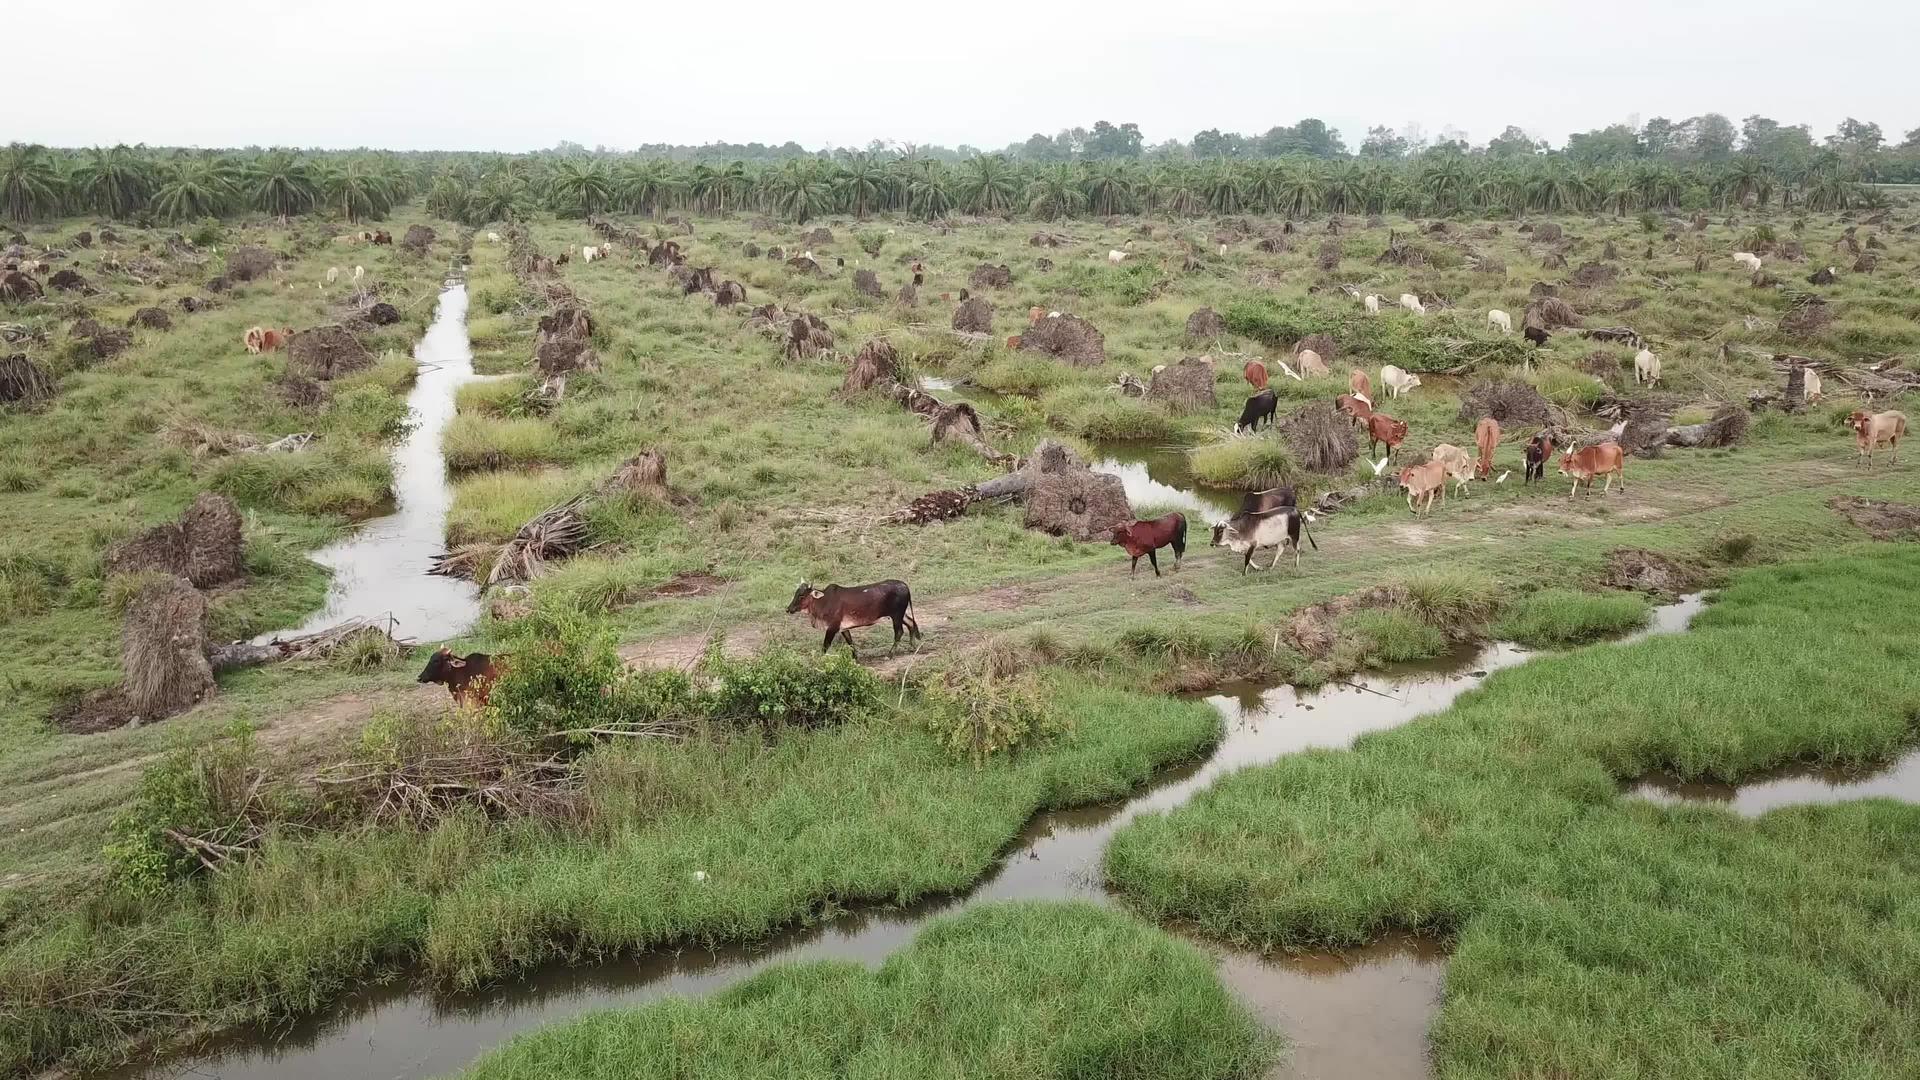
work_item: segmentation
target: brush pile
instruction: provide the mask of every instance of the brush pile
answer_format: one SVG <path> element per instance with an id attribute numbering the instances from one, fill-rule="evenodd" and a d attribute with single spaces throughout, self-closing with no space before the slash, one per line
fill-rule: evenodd
<path id="1" fill-rule="evenodd" d="M 52 397 L 55 387 L 54 380 L 43 366 L 23 352 L 0 358 L 0 403 L 34 404 Z"/>
<path id="2" fill-rule="evenodd" d="M 981 334 L 990 335 L 992 331 L 993 307 L 984 298 L 972 297 L 959 304 L 952 318 L 951 326 L 953 330 L 969 334 Z"/>
<path id="3" fill-rule="evenodd" d="M 1206 357 L 1187 357 L 1177 364 L 1168 365 L 1153 373 L 1145 396 L 1146 400 L 1161 402 L 1178 412 L 1209 411 L 1217 407 L 1214 365 Z"/>
<path id="4" fill-rule="evenodd" d="M 135 715 L 146 720 L 162 718 L 192 707 L 216 689 L 207 656 L 205 598 L 184 578 L 167 575 L 147 584 L 131 600 L 124 615 L 121 654 L 126 702 Z"/>
<path id="5" fill-rule="evenodd" d="M 1003 288 L 1011 284 L 1011 270 L 1005 265 L 980 264 L 971 273 L 968 280 L 970 286 L 974 288 Z"/>
<path id="6" fill-rule="evenodd" d="M 1346 469 L 1358 454 L 1356 431 L 1348 417 L 1329 402 L 1314 402 L 1297 409 L 1278 425 L 1296 459 L 1306 469 L 1323 472 L 1333 472 Z"/>
<path id="7" fill-rule="evenodd" d="M 1185 325 L 1185 333 L 1188 338 L 1194 340 L 1213 340 L 1222 336 L 1227 332 L 1223 316 L 1208 307 L 1202 307 L 1190 315 Z"/>
<path id="8" fill-rule="evenodd" d="M 287 345 L 289 367 L 318 380 L 329 381 L 372 366 L 373 357 L 351 332 L 341 325 L 326 325 L 296 333 Z"/>
<path id="9" fill-rule="evenodd" d="M 239 245 L 230 250 L 227 256 L 225 278 L 230 282 L 247 282 L 264 277 L 272 271 L 276 262 L 274 254 L 264 247 L 253 245 Z"/>
<path id="10" fill-rule="evenodd" d="M 1065 314 L 1056 317 L 1043 317 L 1020 335 L 1020 350 L 1042 353 L 1075 367 L 1096 366 L 1105 362 L 1104 336 L 1092 323 L 1075 315 Z"/>
<path id="11" fill-rule="evenodd" d="M 1504 426 L 1546 424 L 1552 421 L 1551 407 L 1545 398 L 1529 383 L 1514 379 L 1488 379 L 1475 382 L 1463 393 L 1457 419 L 1461 424 L 1474 425 L 1482 418 L 1491 417 Z"/>
<path id="12" fill-rule="evenodd" d="M 842 385 L 841 391 L 844 396 L 862 392 L 881 382 L 897 382 L 900 376 L 899 360 L 896 351 L 890 343 L 881 337 L 867 342 L 855 356 Z"/>
<path id="13" fill-rule="evenodd" d="M 783 356 L 789 360 L 803 360 L 833 351 L 835 340 L 833 333 L 824 321 L 810 313 L 800 312 L 793 314 L 787 323 L 782 349 Z"/>

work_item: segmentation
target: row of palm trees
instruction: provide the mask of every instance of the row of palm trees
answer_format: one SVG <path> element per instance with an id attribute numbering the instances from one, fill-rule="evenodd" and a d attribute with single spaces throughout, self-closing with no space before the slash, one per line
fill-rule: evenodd
<path id="1" fill-rule="evenodd" d="M 1676 211 L 1749 204 L 1794 206 L 1819 211 L 1878 204 L 1883 197 L 1831 153 L 1789 171 L 1747 155 L 1713 166 L 1639 162 L 1584 168 L 1557 154 L 1506 160 L 1433 152 L 1402 162 L 1305 159 L 1022 163 L 995 153 L 953 163 L 912 155 L 801 156 L 770 165 L 695 163 L 629 156 L 254 152 L 155 152 L 123 146 L 68 152 L 16 144 L 0 152 L 0 211 L 17 222 L 77 212 L 173 222 L 250 211 L 286 217 L 318 210 L 352 220 L 383 217 L 396 204 L 424 192 L 429 213 L 475 225 L 527 216 L 541 209 L 566 214 L 755 211 L 804 222 L 824 215 L 894 213 L 933 219 L 955 214 L 1026 215 L 1042 219 L 1139 213 L 1179 215 L 1273 214 L 1300 218 L 1320 213 L 1413 215 Z"/>

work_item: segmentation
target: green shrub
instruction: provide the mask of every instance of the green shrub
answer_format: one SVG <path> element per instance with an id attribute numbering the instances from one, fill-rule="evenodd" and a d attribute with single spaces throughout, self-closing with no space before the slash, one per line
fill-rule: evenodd
<path id="1" fill-rule="evenodd" d="M 1442 631 L 1405 612 L 1386 610 L 1365 610 L 1351 613 L 1342 619 L 1342 629 L 1353 638 L 1360 658 L 1371 662 L 1402 663 L 1427 659 L 1444 654 L 1448 647 L 1448 639 Z"/>
<path id="2" fill-rule="evenodd" d="M 1104 441 L 1156 440 L 1169 441 L 1182 437 L 1181 427 L 1167 413 L 1138 399 L 1120 397 L 1099 387 L 1075 386 L 1050 393 L 1043 399 L 1042 406 L 1049 421 L 1063 431 L 1083 438 Z"/>
<path id="3" fill-rule="evenodd" d="M 143 772 L 130 805 L 115 819 L 104 853 L 118 880 L 136 894 L 156 892 L 170 881 L 199 872 L 205 865 L 188 847 L 169 836 L 169 832 L 224 844 L 240 839 L 235 833 L 258 826 L 252 806 L 257 792 L 256 748 L 249 727 L 239 726 L 231 737 L 200 747 L 178 747 Z"/>
<path id="4" fill-rule="evenodd" d="M 819 727 L 842 722 L 879 700 L 879 683 L 847 653 L 834 651 L 818 657 L 782 647 L 746 659 L 729 659 L 716 643 L 702 660 L 702 670 L 715 680 L 710 699 L 712 715 L 718 719 L 775 729 L 783 727 Z"/>
<path id="5" fill-rule="evenodd" d="M 384 449 L 350 437 L 325 437 L 317 448 L 290 453 L 234 454 L 217 462 L 210 477 L 213 489 L 229 495 L 244 506 L 295 511 L 315 515 L 335 514 L 356 520 L 376 513 L 391 500 L 392 465 Z"/>
<path id="6" fill-rule="evenodd" d="M 1223 315 L 1228 330 L 1240 336 L 1250 338 L 1271 346 L 1288 346 L 1313 333 L 1331 333 L 1338 328 L 1334 318 L 1301 301 L 1280 301 L 1271 297 L 1259 296 L 1236 299 L 1227 305 Z"/>
<path id="7" fill-rule="evenodd" d="M 1593 376 L 1559 363 L 1542 364 L 1530 377 L 1534 387 L 1549 400 L 1564 407 L 1589 407 L 1605 392 L 1606 386 Z"/>
<path id="8" fill-rule="evenodd" d="M 1637 594 L 1620 592 L 1596 593 L 1570 589 L 1547 589 L 1523 597 L 1510 607 L 1492 630 L 1495 636 L 1534 648 L 1563 648 L 1627 632 L 1645 625 L 1649 610 L 1647 602 Z"/>
<path id="9" fill-rule="evenodd" d="M 979 371 L 973 378 L 980 385 L 1001 394 L 1035 395 L 1070 381 L 1070 373 L 1060 362 L 1037 354 L 1016 352 L 998 358 Z"/>
<path id="10" fill-rule="evenodd" d="M 1053 695 L 1040 679 L 1030 673 L 998 677 L 989 670 L 981 670 L 929 691 L 922 698 L 927 710 L 926 723 L 939 743 L 955 755 L 966 757 L 978 766 L 997 754 L 1012 755 L 1024 747 L 1049 739 L 1070 730 L 1070 717 L 1053 707 Z"/>
<path id="11" fill-rule="evenodd" d="M 1196 481 L 1206 486 L 1258 490 L 1296 482 L 1300 476 L 1300 471 L 1288 447 L 1278 438 L 1270 436 L 1246 436 L 1233 438 L 1193 448 L 1189 453 L 1191 475 Z"/>
<path id="12" fill-rule="evenodd" d="M 876 232 L 865 232 L 856 235 L 858 245 L 868 256 L 878 257 L 884 245 L 885 237 L 884 233 Z"/>

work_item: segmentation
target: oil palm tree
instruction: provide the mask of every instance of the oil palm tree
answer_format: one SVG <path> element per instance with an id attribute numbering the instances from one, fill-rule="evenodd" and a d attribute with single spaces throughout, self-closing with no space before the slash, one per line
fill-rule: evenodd
<path id="1" fill-rule="evenodd" d="M 302 158 L 290 151 L 275 150 L 250 162 L 243 175 L 242 180 L 247 198 L 256 208 L 279 217 L 283 223 L 292 215 L 310 209 L 315 202 L 316 190 L 310 169 Z"/>
<path id="2" fill-rule="evenodd" d="M 622 163 L 612 181 L 613 190 L 621 206 L 630 212 L 655 215 L 677 188 L 676 178 L 670 164 L 662 158 L 631 159 Z"/>
<path id="3" fill-rule="evenodd" d="M 1310 161 L 1298 158 L 1289 158 L 1280 162 L 1274 194 L 1273 210 L 1289 217 L 1307 218 L 1320 204 L 1322 195 L 1322 182 L 1316 165 Z"/>
<path id="4" fill-rule="evenodd" d="M 325 171 L 322 175 L 320 185 L 327 205 L 336 208 L 350 223 L 385 216 L 394 204 L 394 194 L 388 185 L 388 180 L 372 162 L 361 158 L 351 158 Z"/>
<path id="5" fill-rule="evenodd" d="M 164 220 L 176 222 L 193 218 L 219 215 L 230 203 L 234 191 L 226 161 L 211 154 L 182 156 L 170 163 L 152 201 L 153 210 Z"/>
<path id="6" fill-rule="evenodd" d="M 1103 159 L 1089 166 L 1086 181 L 1086 195 L 1088 204 L 1094 214 L 1109 216 L 1126 212 L 1134 207 L 1135 170 L 1120 162 Z"/>
<path id="7" fill-rule="evenodd" d="M 604 167 L 592 160 L 568 159 L 560 162 L 555 166 L 550 182 L 550 190 L 555 199 L 580 208 L 590 218 L 613 202 L 613 184 Z"/>
<path id="8" fill-rule="evenodd" d="M 957 204 L 957 187 L 952 172 L 943 162 L 922 159 L 910 172 L 907 186 L 909 211 L 929 219 L 943 217 L 950 213 Z"/>
<path id="9" fill-rule="evenodd" d="M 1071 162 L 1059 162 L 1040 170 L 1029 184 L 1026 194 L 1029 214 L 1050 220 L 1073 215 L 1085 207 L 1086 199 L 1077 170 Z"/>
<path id="10" fill-rule="evenodd" d="M 1463 208 L 1473 178 L 1464 158 L 1458 153 L 1429 154 L 1420 167 L 1418 186 L 1435 210 L 1440 213 L 1455 212 Z"/>
<path id="11" fill-rule="evenodd" d="M 820 161 L 813 158 L 790 159 L 769 175 L 768 184 L 772 202 L 777 211 L 803 224 L 829 208 L 832 193 Z"/>
<path id="12" fill-rule="evenodd" d="M 1721 192 L 1723 205 L 1742 205 L 1750 196 L 1764 204 L 1763 191 L 1771 195 L 1773 177 L 1771 167 L 1762 159 L 1748 153 L 1733 158 L 1722 174 Z"/>
<path id="13" fill-rule="evenodd" d="M 1202 166 L 1196 178 L 1197 192 L 1201 205 L 1214 214 L 1230 214 L 1240 212 L 1244 203 L 1244 192 L 1242 178 L 1234 164 L 1224 159 L 1212 159 Z"/>
<path id="14" fill-rule="evenodd" d="M 963 164 L 958 183 L 958 190 L 962 203 L 971 214 L 994 214 L 1003 213 L 1010 209 L 1019 190 L 1018 177 L 1012 164 L 1002 154 L 978 154 Z"/>
<path id="15" fill-rule="evenodd" d="M 841 197 L 842 204 L 850 207 L 856 219 L 864 220 L 870 210 L 883 201 L 888 188 L 888 177 L 884 167 L 869 154 L 864 152 L 855 155 L 840 169 L 832 184 L 835 193 Z"/>
<path id="16" fill-rule="evenodd" d="M 19 222 L 32 220 L 39 215 L 51 216 L 58 211 L 65 196 L 65 183 L 57 163 L 45 147 L 15 142 L 0 154 L 0 205 L 8 219 Z"/>
<path id="17" fill-rule="evenodd" d="M 126 219 L 145 206 L 152 193 L 154 177 L 152 164 L 141 152 L 122 144 L 109 148 L 95 147 L 88 152 L 74 171 L 76 194 L 92 207 L 111 218 Z"/>

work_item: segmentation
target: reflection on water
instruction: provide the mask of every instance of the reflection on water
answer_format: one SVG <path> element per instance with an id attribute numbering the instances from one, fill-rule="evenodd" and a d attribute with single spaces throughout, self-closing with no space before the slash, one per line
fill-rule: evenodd
<path id="1" fill-rule="evenodd" d="M 1137 795 L 1124 801 L 1039 814 L 1018 834 L 989 876 L 967 892 L 900 908 L 866 907 L 756 943 L 716 949 L 686 946 L 578 968 L 550 964 L 488 994 L 442 996 L 402 985 L 360 992 L 326 1014 L 272 1032 L 235 1035 L 202 1048 L 201 1056 L 109 1075 L 123 1078 L 186 1075 L 232 1079 L 424 1078 L 456 1071 L 514 1034 L 597 1009 L 641 1004 L 667 994 L 699 994 L 725 987 L 773 963 L 833 958 L 875 965 L 911 940 L 932 917 L 984 902 L 1013 899 L 1075 899 L 1107 904 L 1100 859 L 1111 836 L 1138 813 L 1173 809 L 1226 773 L 1310 748 L 1348 747 L 1359 737 L 1444 708 L 1489 673 L 1527 660 L 1523 651 L 1502 643 L 1309 691 L 1247 683 L 1227 685 L 1204 699 L 1224 716 L 1224 735 L 1212 755 L 1163 772 Z M 1396 939 L 1341 953 L 1267 957 L 1206 944 L 1221 960 L 1223 977 L 1296 1044 L 1297 1051 L 1279 1074 L 1299 1078 L 1424 1076 L 1426 1035 L 1444 977 L 1443 955 L 1431 942 Z M 1671 630 L 1685 625 L 1663 616 L 1654 626 Z"/>
<path id="2" fill-rule="evenodd" d="M 393 450 L 395 513 L 364 522 L 347 538 L 310 556 L 334 572 L 324 607 L 297 627 L 277 632 L 283 636 L 314 632 L 356 617 L 384 622 L 391 615 L 395 634 L 424 642 L 457 636 L 472 626 L 480 611 L 477 587 L 467 581 L 427 574 L 434 556 L 444 552 L 445 522 L 453 500 L 441 447 L 442 432 L 453 417 L 457 387 L 475 379 L 466 324 L 468 301 L 466 286 L 455 283 L 443 290 L 433 322 L 415 349 L 419 373 L 407 401 L 415 427 Z"/>
<path id="3" fill-rule="evenodd" d="M 990 390 L 970 380 L 957 382 L 940 376 L 924 375 L 918 381 L 921 390 L 934 394 L 948 401 L 964 401 L 979 407 L 993 406 L 1004 402 L 1005 396 L 995 391 Z"/>
<path id="4" fill-rule="evenodd" d="M 1202 488 L 1191 478 L 1186 451 L 1181 449 L 1126 442 L 1096 443 L 1098 459 L 1091 466 L 1094 472 L 1118 476 L 1122 480 L 1128 500 L 1137 513 L 1144 513 L 1150 508 L 1178 511 L 1188 516 L 1190 528 L 1223 522 L 1240 508 L 1241 495 L 1236 492 Z M 1189 543 L 1195 542 L 1190 532 Z"/>

